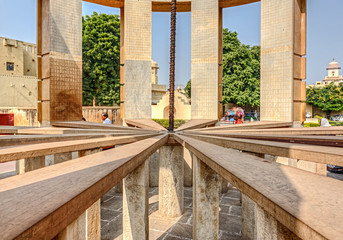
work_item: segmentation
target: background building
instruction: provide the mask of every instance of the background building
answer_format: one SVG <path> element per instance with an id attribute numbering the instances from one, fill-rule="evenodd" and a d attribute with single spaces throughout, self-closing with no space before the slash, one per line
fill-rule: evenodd
<path id="1" fill-rule="evenodd" d="M 0 107 L 32 107 L 36 108 L 37 104 L 37 78 L 36 67 L 37 63 L 36 50 L 36 44 L 0 37 L 0 94 L 2 97 L 0 101 Z"/>
<path id="2" fill-rule="evenodd" d="M 158 84 L 158 64 L 152 60 L 152 119 L 169 119 L 169 92 L 167 89 L 166 85 L 162 85 Z M 190 101 L 185 93 L 179 86 L 174 93 L 174 98 L 175 100 L 174 105 L 174 109 L 175 119 L 182 119 L 187 120 L 191 119 L 191 106 Z"/>
<path id="3" fill-rule="evenodd" d="M 342 82 L 343 82 L 343 76 L 339 74 L 341 73 L 340 72 L 341 66 L 340 68 L 338 61 L 337 63 L 333 57 L 333 61 L 329 63 L 328 67 L 325 69 L 328 71 L 328 75 L 321 81 L 316 81 L 316 83 L 312 85 L 307 85 L 307 87 L 320 87 L 333 83 L 337 85 Z"/>

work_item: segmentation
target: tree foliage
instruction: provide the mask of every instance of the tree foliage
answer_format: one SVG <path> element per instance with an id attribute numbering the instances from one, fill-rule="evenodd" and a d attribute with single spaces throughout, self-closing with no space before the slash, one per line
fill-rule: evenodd
<path id="1" fill-rule="evenodd" d="M 332 83 L 323 87 L 312 87 L 308 88 L 306 92 L 307 102 L 308 103 L 318 108 L 327 113 L 328 117 L 330 115 L 331 111 L 338 111 L 336 112 L 343 110 L 343 83 L 341 83 L 337 86 Z"/>
<path id="2" fill-rule="evenodd" d="M 185 92 L 190 99 L 191 97 L 191 81 L 190 79 L 187 83 L 186 87 L 184 89 Z"/>
<path id="3" fill-rule="evenodd" d="M 241 44 L 238 38 L 238 34 L 236 32 L 232 32 L 227 29 L 223 29 L 223 103 L 233 103 L 242 106 L 247 105 L 256 106 L 260 106 L 260 46 L 255 46 L 251 47 L 248 45 Z"/>
<path id="4" fill-rule="evenodd" d="M 82 21 L 83 25 L 82 39 L 83 75 L 83 105 L 94 105 L 110 106 L 120 103 L 120 20 L 118 15 L 98 14 L 95 12 L 90 16 L 83 17 Z"/>

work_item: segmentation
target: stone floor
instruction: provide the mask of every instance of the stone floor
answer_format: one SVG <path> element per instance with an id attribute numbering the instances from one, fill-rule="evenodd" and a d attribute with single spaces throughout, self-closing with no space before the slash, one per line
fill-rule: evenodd
<path id="1" fill-rule="evenodd" d="M 159 217 L 158 210 L 158 188 L 149 188 L 149 239 L 167 240 L 192 239 L 192 188 L 185 188 L 184 197 L 184 213 L 182 217 L 168 219 Z M 220 234 L 220 240 L 233 239 L 231 240 L 241 239 L 241 213 L 240 192 L 236 189 L 230 186 L 227 193 L 221 195 L 220 200 L 220 220 L 219 224 Z M 122 194 L 116 193 L 114 188 L 102 198 L 101 213 L 101 231 L 102 239 L 105 240 L 122 239 Z"/>

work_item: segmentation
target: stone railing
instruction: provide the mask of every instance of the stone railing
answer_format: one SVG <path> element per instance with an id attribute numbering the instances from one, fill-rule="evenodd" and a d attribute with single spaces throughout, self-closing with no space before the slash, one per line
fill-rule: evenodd
<path id="1" fill-rule="evenodd" d="M 225 183 L 224 179 L 240 190 L 242 197 L 242 238 L 250 239 L 341 239 L 343 229 L 341 229 L 343 204 L 343 182 L 320 175 L 320 171 L 308 172 L 325 164 L 343 165 L 343 137 L 325 135 L 343 135 L 343 127 L 303 129 L 260 129 L 220 131 L 209 128 L 202 130 L 187 130 L 173 134 L 126 127 L 105 126 L 89 123 L 82 129 L 69 129 L 74 133 L 69 135 L 67 129 L 52 128 L 50 132 L 63 131 L 60 135 L 25 135 L 5 136 L 0 139 L 0 146 L 13 146 L 0 149 L 0 163 L 18 160 L 19 175 L 0 181 L 0 231 L 4 239 L 20 238 L 33 239 L 50 239 L 57 236 L 61 239 L 87 239 L 100 239 L 100 198 L 123 179 L 123 239 L 149 239 L 148 223 L 149 219 L 148 212 L 149 163 L 148 159 L 159 150 L 159 214 L 167 218 L 182 216 L 184 204 L 183 205 L 184 184 L 193 184 L 193 239 L 219 239 L 219 194 Z M 20 133 L 49 132 L 45 129 L 15 129 L 7 127 L 2 132 Z M 287 166 L 265 159 L 265 155 L 287 158 L 291 166 Z M 44 156 L 54 154 L 55 165 L 44 168 Z M 71 160 L 71 152 L 78 152 L 78 158 Z M 106 151 L 101 151 L 102 147 L 119 146 Z M 189 169 L 184 168 L 185 160 L 189 165 Z M 248 134 L 249 131 L 254 133 L 259 132 L 264 134 Z M 303 136 L 303 131 L 310 135 Z"/>

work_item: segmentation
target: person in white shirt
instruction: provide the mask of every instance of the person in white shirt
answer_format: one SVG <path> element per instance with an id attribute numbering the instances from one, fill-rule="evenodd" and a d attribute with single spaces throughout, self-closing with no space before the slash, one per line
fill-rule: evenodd
<path id="1" fill-rule="evenodd" d="M 103 124 L 112 124 L 110 119 L 108 118 L 108 114 L 104 112 L 103 114 L 102 112 L 102 116 Z"/>

